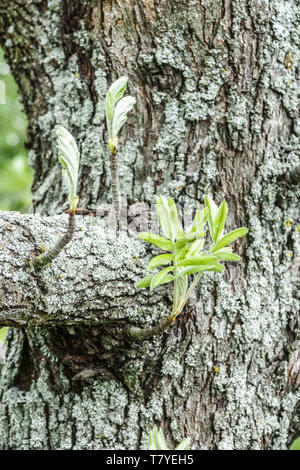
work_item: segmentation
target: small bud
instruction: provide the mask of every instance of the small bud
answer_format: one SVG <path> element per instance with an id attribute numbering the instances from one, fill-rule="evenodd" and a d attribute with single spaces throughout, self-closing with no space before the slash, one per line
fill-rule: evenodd
<path id="1" fill-rule="evenodd" d="M 57 147 L 59 151 L 59 160 L 62 166 L 62 171 L 64 180 L 67 186 L 69 192 L 68 199 L 70 203 L 71 212 L 75 212 L 77 207 L 79 197 L 76 194 L 78 177 L 79 161 L 79 151 L 75 140 L 71 134 L 62 126 L 57 126 L 55 130 L 56 130 L 57 142 L 58 143 Z"/>
<path id="2" fill-rule="evenodd" d="M 113 140 L 110 136 L 108 143 L 109 148 L 111 152 L 111 153 L 115 153 L 117 149 L 118 143 L 118 137 L 117 137 L 114 139 Z"/>
<path id="3" fill-rule="evenodd" d="M 114 82 L 110 87 L 107 93 L 106 100 L 106 115 L 108 132 L 109 136 L 108 145 L 111 152 L 116 152 L 118 144 L 118 134 L 121 128 L 127 119 L 127 115 L 132 108 L 136 101 L 133 97 L 129 96 L 122 98 L 126 90 L 128 79 L 128 77 L 124 76 Z"/>

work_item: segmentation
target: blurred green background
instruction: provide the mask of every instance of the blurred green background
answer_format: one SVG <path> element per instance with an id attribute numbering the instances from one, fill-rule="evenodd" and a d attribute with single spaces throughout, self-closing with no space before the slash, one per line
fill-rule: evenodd
<path id="1" fill-rule="evenodd" d="M 30 206 L 31 202 L 31 194 L 30 187 L 32 179 L 32 172 L 27 164 L 27 152 L 24 148 L 24 144 L 27 124 L 25 115 L 22 111 L 22 106 L 18 98 L 18 91 L 17 86 L 11 74 L 8 66 L 5 62 L 2 50 L 0 48 L 0 210 L 16 210 L 22 212 L 26 212 Z M 0 347 L 5 338 L 8 328 L 0 328 Z"/>
<path id="2" fill-rule="evenodd" d="M 25 115 L 22 111 L 22 106 L 18 98 L 18 90 L 14 80 L 10 73 L 9 68 L 4 59 L 2 50 L 0 48 L 0 79 L 5 85 L 5 104 L 0 103 L 0 210 L 16 210 L 22 212 L 26 212 L 30 206 L 31 202 L 31 196 L 30 187 L 32 179 L 32 172 L 27 163 L 27 152 L 24 148 L 24 143 L 26 135 L 26 128 L 27 124 Z M 0 331 L 0 342 L 5 340 L 7 328 L 2 328 Z M 293 443 L 291 450 L 300 450 L 300 438 Z"/>
<path id="3" fill-rule="evenodd" d="M 24 148 L 25 135 L 27 123 L 26 118 L 22 110 L 22 106 L 18 98 L 18 91 L 17 86 L 4 59 L 2 50 L 0 48 L 0 70 L 1 90 L 0 113 L 0 210 L 17 210 L 23 212 L 27 211 L 31 203 L 31 198 L 30 187 L 32 179 L 32 172 L 27 163 L 27 152 Z M 3 104 L 3 97 L 6 104 Z"/>
<path id="4" fill-rule="evenodd" d="M 4 342 L 7 331 L 7 330 L 6 326 L 5 328 L 0 328 L 0 343 L 1 341 Z"/>

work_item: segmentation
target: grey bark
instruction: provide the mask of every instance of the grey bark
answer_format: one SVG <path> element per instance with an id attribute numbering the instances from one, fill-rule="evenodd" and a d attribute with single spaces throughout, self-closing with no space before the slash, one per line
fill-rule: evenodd
<path id="1" fill-rule="evenodd" d="M 43 269 L 53 261 L 60 253 L 64 248 L 72 239 L 74 235 L 76 224 L 76 213 L 69 210 L 68 223 L 68 227 L 66 233 L 60 237 L 54 245 L 45 251 L 41 254 L 31 257 L 30 264 L 35 270 L 39 270 Z"/>
<path id="2" fill-rule="evenodd" d="M 6 362 L 1 371 L 0 448 L 69 449 L 146 448 L 150 428 L 155 424 L 163 426 L 170 446 L 189 434 L 194 449 L 284 449 L 299 432 L 299 319 L 297 307 L 297 242 L 299 235 L 297 169 L 299 165 L 299 125 L 296 120 L 299 104 L 299 2 L 278 0 L 259 2 L 252 0 L 108 1 L 20 0 L 16 3 L 3 0 L 0 9 L 0 39 L 20 90 L 29 121 L 28 144 L 31 165 L 35 170 L 33 189 L 33 212 L 46 216 L 62 213 L 66 206 L 52 132 L 55 124 L 62 124 L 72 132 L 78 141 L 82 157 L 79 194 L 82 207 L 96 209 L 99 204 L 111 202 L 109 156 L 106 141 L 104 99 L 107 88 L 115 78 L 125 74 L 129 76 L 130 94 L 137 97 L 137 112 L 131 114 L 122 132 L 119 157 L 121 193 L 127 196 L 132 212 L 137 200 L 149 206 L 157 193 L 173 196 L 178 204 L 201 204 L 205 193 L 210 191 L 218 202 L 224 198 L 228 201 L 231 215 L 228 229 L 243 225 L 250 229 L 246 242 L 238 246 L 244 263 L 229 268 L 225 274 L 207 276 L 176 325 L 161 336 L 138 344 L 120 343 L 119 325 L 86 325 L 83 316 L 84 307 L 72 307 L 69 312 L 73 319 L 80 318 L 81 325 L 34 326 L 10 330 Z M 121 268 L 120 295 L 112 295 L 111 282 L 107 288 L 108 306 L 102 316 L 93 311 L 92 320 L 106 316 L 109 321 L 128 301 L 132 307 L 131 316 L 126 310 L 126 320 L 137 326 L 152 325 L 156 316 L 169 305 L 169 291 L 164 289 L 159 310 L 155 297 L 140 292 L 136 298 L 129 272 Z M 62 253 L 59 268 L 75 278 L 70 264 L 79 262 L 71 246 Z M 31 302 L 39 302 L 39 316 L 49 319 L 40 292 Z M 51 233 L 51 222 L 44 218 L 43 232 Z M 114 276 L 114 266 L 108 266 L 101 276 Z M 45 282 L 58 264 L 57 259 L 47 272 Z M 88 288 L 99 296 L 97 281 Z M 121 252 L 113 259 L 118 263 L 125 254 Z M 71 297 L 74 286 L 65 286 Z M 89 244 L 88 236 L 83 235 L 82 242 Z"/>

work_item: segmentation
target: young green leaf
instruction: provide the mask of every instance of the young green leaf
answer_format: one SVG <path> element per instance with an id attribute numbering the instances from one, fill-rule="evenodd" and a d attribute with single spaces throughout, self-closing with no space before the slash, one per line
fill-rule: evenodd
<path id="1" fill-rule="evenodd" d="M 214 220 L 218 212 L 218 207 L 214 202 L 209 196 L 205 196 L 205 204 L 206 212 L 208 220 L 210 231 L 210 233 L 213 240 L 214 226 Z"/>
<path id="2" fill-rule="evenodd" d="M 154 275 L 150 275 L 148 276 L 143 278 L 134 285 L 138 288 L 145 288 L 150 286 L 151 282 L 152 279 Z"/>
<path id="3" fill-rule="evenodd" d="M 155 245 L 164 250 L 168 251 L 172 251 L 173 247 L 173 243 L 170 241 L 158 235 L 148 232 L 143 232 L 138 235 L 138 238 L 142 239 L 143 240 Z"/>
<path id="4" fill-rule="evenodd" d="M 178 303 L 179 303 L 184 299 L 188 286 L 188 280 L 187 276 L 179 276 L 178 279 L 178 288 L 179 292 L 178 299 Z M 175 306 L 177 308 L 178 306 L 179 305 Z"/>
<path id="5" fill-rule="evenodd" d="M 176 234 L 176 239 L 179 240 L 179 239 L 184 237 L 185 236 L 185 232 L 180 228 L 178 228 L 177 235 Z"/>
<path id="6" fill-rule="evenodd" d="M 160 255 L 153 257 L 149 263 L 148 268 L 149 271 L 161 265 L 165 265 L 168 264 L 174 260 L 174 255 L 172 254 L 162 254 L 164 255 Z"/>
<path id="7" fill-rule="evenodd" d="M 115 154 L 118 144 L 118 134 L 121 128 L 127 119 L 127 115 L 132 108 L 136 101 L 133 97 L 129 96 L 122 98 L 127 86 L 128 78 L 127 76 L 121 77 L 112 84 L 109 89 L 106 96 L 106 116 L 108 132 L 109 135 L 108 144 L 112 154 Z"/>
<path id="8" fill-rule="evenodd" d="M 213 253 L 219 250 L 235 240 L 243 236 L 248 232 L 248 228 L 244 227 L 241 227 L 229 233 L 219 240 L 217 243 L 213 244 L 210 251 Z"/>
<path id="9" fill-rule="evenodd" d="M 180 229 L 179 224 L 178 213 L 176 205 L 174 200 L 172 199 L 174 198 L 170 198 L 168 201 L 169 212 L 170 216 L 171 224 L 172 235 L 172 239 L 174 242 L 176 238 Z"/>
<path id="10" fill-rule="evenodd" d="M 190 445 L 191 441 L 189 437 L 185 438 L 175 449 L 176 450 L 190 450 Z"/>
<path id="11" fill-rule="evenodd" d="M 64 180 L 69 192 L 68 198 L 70 202 L 71 211 L 75 212 L 78 202 L 78 196 L 76 195 L 77 187 L 79 164 L 79 151 L 76 143 L 72 135 L 62 126 L 57 126 L 55 130 L 57 139 L 57 147 L 59 151 L 59 161 L 63 167 L 62 170 Z"/>
<path id="12" fill-rule="evenodd" d="M 177 240 L 179 241 L 177 241 L 175 244 L 176 249 L 179 250 L 183 247 L 189 243 L 191 243 L 200 238 L 202 238 L 206 235 L 205 234 L 204 232 L 192 232 Z"/>
<path id="13" fill-rule="evenodd" d="M 215 255 L 220 259 L 224 261 L 240 261 L 241 259 L 242 258 L 238 255 L 233 253 L 232 252 L 231 248 L 226 249 L 224 248 L 223 250 L 219 250 L 216 252 L 214 252 L 214 256 Z"/>
<path id="14" fill-rule="evenodd" d="M 122 76 L 113 83 L 110 87 L 107 93 L 106 98 L 106 115 L 108 131 L 111 137 L 112 124 L 116 103 L 121 99 L 127 87 L 128 77 Z"/>
<path id="15" fill-rule="evenodd" d="M 136 101 L 134 97 L 129 96 L 125 96 L 127 97 L 122 98 L 117 104 L 115 108 L 112 124 L 111 129 L 111 137 L 113 144 L 117 145 L 117 137 L 120 130 L 127 118 L 127 114 L 130 112 L 134 105 Z"/>
<path id="16" fill-rule="evenodd" d="M 186 258 L 187 248 L 188 250 L 188 245 L 185 245 L 180 248 L 181 249 L 176 249 L 177 260 L 179 261 Z"/>
<path id="17" fill-rule="evenodd" d="M 164 436 L 164 435 L 161 429 L 158 431 L 157 427 L 155 425 L 150 433 L 149 440 L 149 449 L 152 450 L 169 450 L 166 443 Z"/>
<path id="18" fill-rule="evenodd" d="M 163 283 L 165 277 L 170 271 L 174 269 L 174 267 L 172 266 L 170 267 L 165 268 L 154 275 L 151 281 L 150 288 L 150 290 L 152 290 L 159 285 Z"/>
<path id="19" fill-rule="evenodd" d="M 206 223 L 207 219 L 207 217 L 205 209 L 201 210 L 197 210 L 194 218 L 192 224 L 191 228 L 188 229 L 187 232 L 188 233 L 197 231 L 198 232 L 202 231 Z"/>
<path id="20" fill-rule="evenodd" d="M 217 242 L 220 237 L 222 234 L 224 227 L 228 211 L 228 206 L 226 202 L 227 201 L 223 201 L 219 208 L 215 218 L 213 222 L 213 235 L 212 237 L 214 242 Z"/>
<path id="21" fill-rule="evenodd" d="M 178 267 L 183 266 L 187 266 L 206 265 L 211 265 L 217 263 L 218 259 L 216 256 L 208 256 L 204 255 L 202 256 L 196 256 L 182 260 L 177 265 Z"/>
<path id="22" fill-rule="evenodd" d="M 205 241 L 205 239 L 199 239 L 192 243 L 186 253 L 185 258 L 190 258 L 188 257 L 194 256 L 200 253 L 204 245 Z"/>
<path id="23" fill-rule="evenodd" d="M 221 272 L 225 270 L 225 266 L 224 265 L 220 263 L 216 263 L 215 265 L 210 266 L 206 269 L 204 270 L 207 271 L 212 271 Z"/>
<path id="24" fill-rule="evenodd" d="M 224 271 L 225 267 L 225 266 L 219 263 L 217 263 L 213 265 L 201 265 L 188 267 L 182 270 L 180 270 L 180 276 L 186 276 L 197 273 L 198 272 L 213 271 L 220 272 Z"/>
<path id="25" fill-rule="evenodd" d="M 159 431 L 155 425 L 150 433 L 149 440 L 149 450 L 169 450 L 167 446 L 165 438 L 163 432 L 161 428 L 160 427 Z M 177 450 L 189 450 L 190 448 L 190 438 L 186 438 L 174 449 Z"/>
<path id="26" fill-rule="evenodd" d="M 172 281 L 174 281 L 174 276 L 168 274 L 166 275 L 165 275 L 163 279 L 161 281 L 159 285 L 163 285 Z"/>
<path id="27" fill-rule="evenodd" d="M 154 277 L 154 274 L 143 278 L 135 284 L 135 287 L 139 288 L 143 288 L 150 287 L 151 282 L 153 277 Z M 174 280 L 174 277 L 171 275 L 167 275 L 169 274 L 165 275 L 163 279 L 160 283 L 160 285 L 162 285 L 170 282 Z"/>
<path id="28" fill-rule="evenodd" d="M 156 200 L 156 208 L 159 222 L 162 229 L 163 233 L 168 239 L 173 240 L 174 240 L 173 236 L 174 230 L 172 230 L 172 225 L 169 206 L 168 205 L 168 201 L 166 197 L 164 196 L 159 196 Z"/>

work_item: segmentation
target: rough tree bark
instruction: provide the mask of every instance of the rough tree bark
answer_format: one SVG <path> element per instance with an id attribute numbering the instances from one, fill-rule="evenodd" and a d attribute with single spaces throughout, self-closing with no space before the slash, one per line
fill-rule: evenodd
<path id="1" fill-rule="evenodd" d="M 300 432 L 299 405 L 299 320 L 296 301 L 297 211 L 297 166 L 299 162 L 299 124 L 296 120 L 299 107 L 299 2 L 294 0 L 115 0 L 74 1 L 68 0 L 2 0 L 0 8 L 0 39 L 19 88 L 29 121 L 28 140 L 30 163 L 35 171 L 33 186 L 33 212 L 46 217 L 35 227 L 33 218 L 3 214 L 2 223 L 10 223 L 16 231 L 1 229 L 5 242 L 0 251 L 10 268 L 1 275 L 1 289 L 6 295 L 13 276 L 18 296 L 22 282 L 31 282 L 26 303 L 36 307 L 23 315 L 1 302 L 1 323 L 19 324 L 9 332 L 7 359 L 1 370 L 0 395 L 0 449 L 127 449 L 146 448 L 150 429 L 154 423 L 163 426 L 170 446 L 189 434 L 194 449 L 284 449 Z M 66 206 L 53 135 L 55 123 L 66 126 L 76 138 L 81 150 L 80 205 L 91 210 L 111 201 L 109 162 L 104 113 L 104 99 L 108 84 L 123 74 L 129 75 L 129 92 L 137 98 L 136 114 L 132 112 L 122 133 L 119 158 L 121 187 L 134 217 L 137 201 L 150 205 L 156 193 L 174 197 L 178 204 L 201 204 L 204 193 L 211 192 L 217 201 L 228 200 L 231 216 L 228 229 L 243 225 L 251 228 L 246 241 L 238 244 L 243 263 L 229 267 L 225 274 L 208 275 L 174 327 L 162 335 L 137 345 L 124 343 L 121 332 L 125 324 L 149 325 L 165 314 L 170 302 L 166 287 L 152 296 L 133 290 L 134 274 L 145 270 L 145 248 L 132 240 L 113 246 L 114 258 L 107 256 L 107 248 L 84 228 L 43 275 L 31 280 L 18 264 L 19 256 L 38 248 L 40 241 L 53 239 L 52 228 L 61 221 L 46 218 L 63 212 Z M 141 255 L 141 265 L 124 266 L 128 256 L 123 250 L 127 242 L 130 255 L 134 246 Z M 84 252 L 89 268 L 79 270 Z M 61 293 L 66 309 L 57 302 Z M 100 265 L 92 272 L 97 259 Z M 81 239 L 83 251 L 78 248 Z"/>

